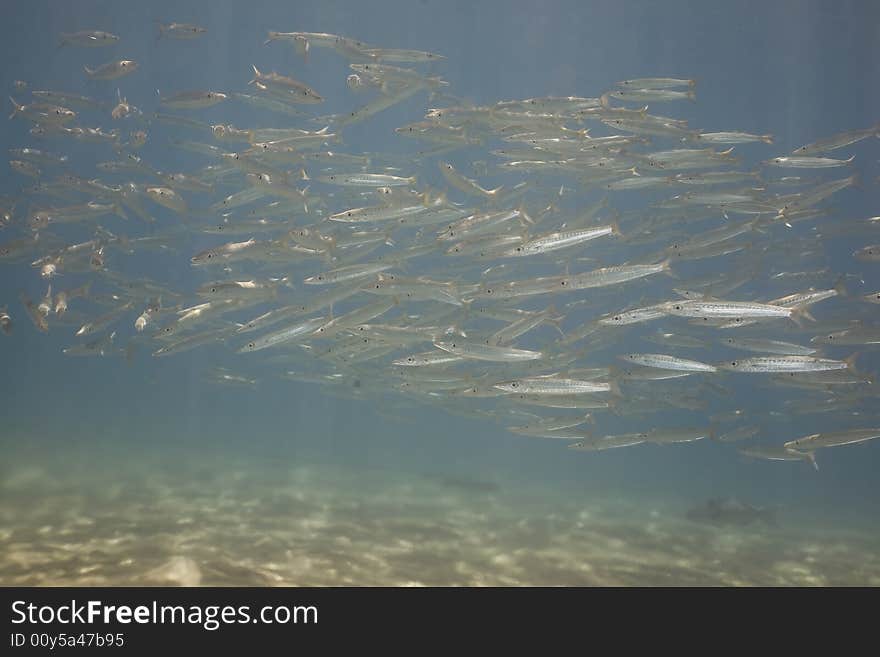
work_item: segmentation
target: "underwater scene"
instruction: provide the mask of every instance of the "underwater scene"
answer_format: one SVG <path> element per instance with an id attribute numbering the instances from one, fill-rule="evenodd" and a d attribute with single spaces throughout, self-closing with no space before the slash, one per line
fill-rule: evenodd
<path id="1" fill-rule="evenodd" d="M 880 4 L 855 1 L 602 1 L 142 2 L 12 0 L 3 4 L 1 84 L 9 108 L 0 135 L 8 163 L 0 184 L 0 400 L 0 586 L 880 586 L 880 230 Z"/>

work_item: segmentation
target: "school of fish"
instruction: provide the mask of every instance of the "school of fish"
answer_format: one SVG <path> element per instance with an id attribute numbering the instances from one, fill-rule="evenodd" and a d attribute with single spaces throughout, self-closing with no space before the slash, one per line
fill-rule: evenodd
<path id="1" fill-rule="evenodd" d="M 782 154 L 774 153 L 772 135 L 698 129 L 655 110 L 656 105 L 695 102 L 696 81 L 676 78 L 627 79 L 599 95 L 505 100 L 480 107 L 456 97 L 436 71 L 446 58 L 434 53 L 381 47 L 333 34 L 269 31 L 265 48 L 288 48 L 289 71 L 277 72 L 257 63 L 242 71 L 240 90 L 171 90 L 128 100 L 110 81 L 139 74 L 138 62 L 124 58 L 125 39 L 103 31 L 85 31 L 60 35 L 69 58 L 81 48 L 105 48 L 108 62 L 81 68 L 88 96 L 16 81 L 9 117 L 23 145 L 10 151 L 10 176 L 21 176 L 22 190 L 0 206 L 0 263 L 32 270 L 33 287 L 0 305 L 0 329 L 8 336 L 22 314 L 38 331 L 70 334 L 66 356 L 139 358 L 138 346 L 159 358 L 196 349 L 216 349 L 218 364 L 204 376 L 211 383 L 255 387 L 266 372 L 374 401 L 381 412 L 423 404 L 498 422 L 513 434 L 559 440 L 576 452 L 711 439 L 758 459 L 808 462 L 818 469 L 815 451 L 880 438 L 872 373 L 860 365 L 880 343 L 878 276 L 880 219 L 839 216 L 829 204 L 835 195 L 862 188 L 846 147 L 880 136 L 877 125 L 841 132 Z M 424 113 L 382 138 L 388 152 L 349 152 L 342 137 L 347 129 L 417 96 L 426 98 Z M 322 116 L 316 111 L 325 99 L 321 79 L 310 79 L 310 60 L 340 55 L 349 65 L 350 112 Z M 762 413 L 779 416 L 820 413 L 841 419 L 840 428 L 804 436 L 765 436 Z M 204 160 L 201 168 L 161 172 L 138 154 L 148 142 Z M 254 114 L 253 125 L 200 121 L 201 109 L 234 104 Z M 844 272 L 829 266 L 829 247 L 852 235 L 862 242 Z M 100 161 L 88 177 L 64 151 L 73 142 L 87 143 Z M 162 40 L 212 38 L 203 27 L 175 23 L 159 25 Z M 184 262 L 192 275 L 155 281 L 137 271 L 138 258 L 169 273 Z M 751 409 L 743 390 L 780 398 L 772 410 Z M 607 432 L 624 419 L 633 432 Z M 263 376 L 249 374 L 257 361 Z"/>

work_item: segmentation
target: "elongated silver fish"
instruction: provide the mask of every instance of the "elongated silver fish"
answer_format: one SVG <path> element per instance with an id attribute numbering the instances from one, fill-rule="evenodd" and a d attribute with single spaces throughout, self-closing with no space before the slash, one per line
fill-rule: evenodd
<path id="1" fill-rule="evenodd" d="M 861 428 L 839 431 L 825 432 L 813 434 L 784 443 L 783 448 L 807 452 L 819 448 L 823 448 L 854 444 L 880 438 L 880 429 L 874 428 Z"/>
<path id="2" fill-rule="evenodd" d="M 132 73 L 138 68 L 138 63 L 131 60 L 118 60 L 103 64 L 93 69 L 86 66 L 82 67 L 89 78 L 99 80 L 110 80 L 119 78 Z"/>
<path id="3" fill-rule="evenodd" d="M 514 362 L 536 360 L 543 358 L 542 352 L 520 349 L 511 347 L 490 345 L 472 342 L 435 342 L 434 346 L 452 354 L 468 359 L 496 362 Z"/>
<path id="4" fill-rule="evenodd" d="M 708 372 L 714 372 L 718 370 L 715 366 L 697 361 L 677 357 L 665 354 L 629 354 L 619 357 L 626 361 L 647 367 L 683 371 Z"/>
<path id="5" fill-rule="evenodd" d="M 811 356 L 803 356 L 792 355 L 788 356 L 774 356 L 758 357 L 727 361 L 718 364 L 718 368 L 736 372 L 751 373 L 813 372 L 847 369 L 853 370 L 855 362 L 854 356 L 843 361 Z"/>

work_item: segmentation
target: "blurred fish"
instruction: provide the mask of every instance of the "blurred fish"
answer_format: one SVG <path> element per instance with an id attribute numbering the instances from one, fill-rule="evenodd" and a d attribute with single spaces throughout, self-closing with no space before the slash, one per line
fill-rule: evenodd
<path id="1" fill-rule="evenodd" d="M 183 23 L 158 23 L 158 38 L 165 37 L 175 39 L 188 40 L 198 38 L 207 32 L 207 29 L 196 25 Z"/>
<path id="2" fill-rule="evenodd" d="M 108 32 L 102 31 L 82 31 L 73 33 L 61 33 L 61 39 L 60 46 L 66 45 L 84 47 L 102 47 L 116 44 L 119 40 L 118 36 Z"/>
<path id="3" fill-rule="evenodd" d="M 774 527 L 778 524 L 775 515 L 771 510 L 755 507 L 732 498 L 724 498 L 722 499 L 711 499 L 701 505 L 693 507 L 686 512 L 686 517 L 691 521 L 720 526 L 736 526 L 741 527 L 756 524 L 762 524 L 766 526 Z"/>
<path id="4" fill-rule="evenodd" d="M 818 433 L 786 442 L 783 446 L 787 449 L 808 452 L 818 448 L 823 448 L 854 444 L 880 438 L 880 429 L 874 428 L 870 429 L 856 429 Z"/>
<path id="5" fill-rule="evenodd" d="M 93 69 L 86 66 L 83 67 L 88 77 L 95 80 L 108 80 L 117 79 L 123 76 L 133 73 L 138 67 L 138 63 L 131 60 L 118 60 L 103 64 Z"/>

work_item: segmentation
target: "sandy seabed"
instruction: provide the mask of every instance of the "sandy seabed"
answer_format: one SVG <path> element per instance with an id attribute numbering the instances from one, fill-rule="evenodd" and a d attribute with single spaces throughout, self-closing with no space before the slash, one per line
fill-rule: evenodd
<path id="1" fill-rule="evenodd" d="M 880 585 L 880 534 L 849 528 L 789 522 L 783 517 L 778 526 L 717 527 L 688 521 L 680 504 L 634 499 L 586 499 L 465 476 L 356 469 L 321 464 L 264 466 L 242 461 L 174 456 L 98 462 L 56 454 L 50 463 L 24 458 L 8 460 L 0 472 L 0 585 L 48 586 L 201 585 L 304 586 L 356 585 L 410 586 L 635 585 L 812 585 Z"/>

